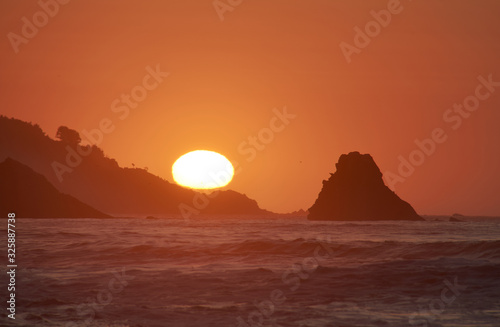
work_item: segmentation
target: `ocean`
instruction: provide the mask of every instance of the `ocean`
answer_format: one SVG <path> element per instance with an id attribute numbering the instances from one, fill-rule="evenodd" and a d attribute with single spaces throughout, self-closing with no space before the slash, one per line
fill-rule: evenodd
<path id="1" fill-rule="evenodd" d="M 308 221 L 304 218 L 198 217 L 187 220 L 166 217 L 161 219 L 16 219 L 16 320 L 7 318 L 8 311 L 4 308 L 0 320 L 0 326 L 126 327 L 202 326 L 206 327 L 281 326 L 309 327 L 330 326 L 500 326 L 500 219 L 453 222 L 438 221 L 330 222 Z M 6 259 L 2 259 L 2 293 L 6 299 L 8 279 Z M 0 241 L 6 245 L 6 218 L 2 221 Z"/>

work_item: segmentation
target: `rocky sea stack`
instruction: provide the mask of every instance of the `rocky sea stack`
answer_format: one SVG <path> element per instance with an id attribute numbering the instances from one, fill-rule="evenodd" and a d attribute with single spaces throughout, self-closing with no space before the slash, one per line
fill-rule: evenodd
<path id="1" fill-rule="evenodd" d="M 357 152 L 341 155 L 336 166 L 336 171 L 327 181 L 323 181 L 323 187 L 319 194 L 317 199 L 309 211 L 308 220 L 364 221 L 381 220 L 402 220 L 423 221 L 424 219 L 417 214 L 410 204 L 402 200 L 384 184 L 380 170 L 370 155 Z"/>

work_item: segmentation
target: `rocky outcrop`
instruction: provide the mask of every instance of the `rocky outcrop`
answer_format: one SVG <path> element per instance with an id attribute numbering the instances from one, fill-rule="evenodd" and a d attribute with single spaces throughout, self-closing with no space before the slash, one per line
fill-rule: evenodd
<path id="1" fill-rule="evenodd" d="M 309 210 L 308 220 L 337 220 L 341 221 L 366 220 L 404 220 L 423 221 L 424 219 L 417 214 L 410 204 L 402 200 L 384 184 L 380 170 L 370 155 L 357 152 L 341 155 L 336 166 L 336 171 L 327 181 L 323 181 L 323 187 L 316 201 Z"/>
<path id="2" fill-rule="evenodd" d="M 69 195 L 60 192 L 43 176 L 37 173 L 30 168 L 12 159 L 8 158 L 0 164 L 0 179 L 2 182 L 0 185 L 0 210 L 4 216 L 11 212 L 15 213 L 16 217 L 23 218 L 110 218 L 111 216 L 105 214 L 89 206 Z"/>
<path id="3" fill-rule="evenodd" d="M 256 201 L 241 193 L 231 190 L 219 190 L 211 193 L 208 198 L 210 202 L 208 204 L 206 208 L 202 213 L 211 214 L 239 214 L 243 212 L 246 214 L 255 215 L 262 215 L 271 214 L 271 212 L 261 209 Z"/>
<path id="4" fill-rule="evenodd" d="M 450 222 L 464 222 L 463 218 L 466 216 L 459 214 L 456 213 L 452 215 L 449 219 Z"/>

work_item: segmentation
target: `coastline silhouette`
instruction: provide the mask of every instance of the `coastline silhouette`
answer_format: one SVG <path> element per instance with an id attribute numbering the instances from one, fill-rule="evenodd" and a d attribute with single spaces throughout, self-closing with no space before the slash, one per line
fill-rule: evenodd
<path id="1" fill-rule="evenodd" d="M 274 213 L 260 208 L 257 202 L 245 195 L 232 190 L 221 190 L 210 193 L 201 193 L 191 189 L 184 188 L 152 174 L 145 169 L 120 167 L 114 159 L 107 157 L 101 149 L 94 145 L 80 145 L 81 139 L 78 132 L 65 126 L 59 127 L 55 136 L 60 140 L 54 140 L 44 133 L 40 127 L 17 119 L 0 116 L 0 161 L 11 157 L 24 163 L 29 163 L 31 169 L 40 172 L 55 189 L 95 208 L 96 217 L 101 216 L 103 212 L 115 215 L 144 214 L 181 214 L 183 209 L 187 214 L 236 214 L 269 215 Z M 420 221 L 424 219 L 417 214 L 410 204 L 402 200 L 383 183 L 382 174 L 371 156 L 357 152 L 341 155 L 336 166 L 337 170 L 327 181 L 323 181 L 323 187 L 315 202 L 307 212 L 300 210 L 290 214 L 281 214 L 281 216 L 307 216 L 309 220 L 409 220 Z M 25 181 L 39 178 L 25 169 Z M 77 216 L 85 216 L 88 211 L 84 210 Z M 31 202 L 27 201 L 24 206 L 29 207 Z M 37 210 L 31 210 L 32 216 Z M 44 216 L 46 211 L 39 215 Z"/>

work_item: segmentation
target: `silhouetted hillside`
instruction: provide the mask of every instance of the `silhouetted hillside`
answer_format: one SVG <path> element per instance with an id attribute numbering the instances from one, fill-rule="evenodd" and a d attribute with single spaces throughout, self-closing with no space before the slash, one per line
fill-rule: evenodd
<path id="1" fill-rule="evenodd" d="M 101 211 L 115 215 L 146 214 L 180 214 L 179 206 L 180 202 L 193 207 L 193 200 L 198 193 L 192 190 L 183 188 L 139 168 L 121 168 L 114 159 L 106 157 L 101 149 L 96 146 L 82 146 L 77 144 L 78 140 L 74 141 L 76 137 L 70 133 L 71 141 L 64 137 L 60 140 L 54 140 L 45 134 L 38 125 L 34 125 L 16 119 L 0 116 L 0 161 L 10 157 L 28 165 L 36 171 L 42 174 L 61 192 L 69 194 Z M 242 214 L 268 213 L 267 211 L 259 209 L 255 202 L 242 195 L 238 197 L 229 192 L 222 192 L 217 196 L 211 199 L 207 207 L 202 209 L 202 213 L 225 213 L 229 210 Z M 68 133 L 67 127 L 58 130 L 59 137 L 61 131 Z"/>
<path id="2" fill-rule="evenodd" d="M 362 155 L 358 152 L 352 152 L 347 155 L 341 155 L 336 166 L 336 172 L 332 174 L 328 181 L 323 181 L 323 187 L 315 203 L 309 210 L 308 219 L 313 220 L 425 220 L 415 212 L 410 204 L 402 200 L 383 183 L 382 174 L 371 156 L 367 154 Z"/>
<path id="3" fill-rule="evenodd" d="M 14 160 L 7 158 L 4 162 L 0 163 L 0 210 L 4 217 L 10 212 L 15 212 L 17 217 L 36 218 L 109 218 L 110 216 L 98 211 L 69 195 L 59 192 L 54 186 L 49 183 L 45 177 L 35 172 L 30 168 Z"/>
<path id="4" fill-rule="evenodd" d="M 270 213 L 260 209 L 256 201 L 247 197 L 246 195 L 230 190 L 226 190 L 224 191 L 220 191 L 214 194 L 214 200 L 213 204 L 209 205 L 204 212 L 211 214 L 237 214 L 243 212 L 250 214 L 257 214 Z M 217 201 L 217 197 L 221 197 L 222 201 Z"/>

